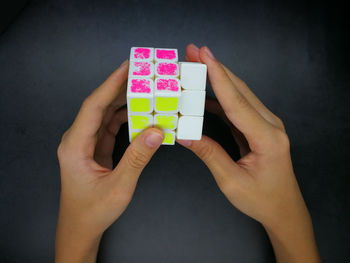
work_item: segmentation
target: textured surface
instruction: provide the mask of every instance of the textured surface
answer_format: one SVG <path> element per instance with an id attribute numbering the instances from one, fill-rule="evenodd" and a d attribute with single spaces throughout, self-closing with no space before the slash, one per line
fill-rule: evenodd
<path id="1" fill-rule="evenodd" d="M 348 149 L 350 133 L 348 43 L 345 25 L 345 8 L 336 8 L 318 1 L 315 5 L 301 1 L 254 1 L 194 1 L 189 4 L 185 1 L 75 1 L 61 0 L 57 1 L 30 1 L 17 18 L 3 33 L 0 40 L 0 123 L 0 262 L 52 262 L 60 184 L 56 150 L 61 135 L 71 124 L 84 98 L 96 87 L 127 57 L 132 46 L 175 47 L 179 49 L 180 61 L 184 61 L 185 47 L 189 42 L 210 46 L 217 57 L 243 79 L 268 107 L 284 120 L 291 140 L 294 166 L 304 197 L 313 217 L 318 244 L 325 262 L 349 262 L 350 254 L 349 248 L 350 214 Z M 106 232 L 101 245 L 99 262 L 209 262 L 273 262 L 273 253 L 262 226 L 235 209 L 219 191 L 207 168 L 190 152 L 178 146 L 162 147 L 143 172 L 132 203 L 118 221 Z M 234 155 L 237 151 L 224 124 L 213 115 L 205 114 L 204 132 L 214 137 Z M 118 136 L 115 158 L 119 159 L 128 142 L 127 128 L 125 125 Z"/>

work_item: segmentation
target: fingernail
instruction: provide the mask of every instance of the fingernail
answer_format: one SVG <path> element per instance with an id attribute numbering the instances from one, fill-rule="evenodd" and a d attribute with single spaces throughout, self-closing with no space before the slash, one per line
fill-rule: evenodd
<path id="1" fill-rule="evenodd" d="M 190 44 L 197 50 L 195 51 L 199 51 L 199 47 L 192 43 Z"/>
<path id="2" fill-rule="evenodd" d="M 215 58 L 213 54 L 208 47 L 205 47 L 205 51 L 208 56 L 212 59 L 216 59 Z"/>
<path id="3" fill-rule="evenodd" d="M 123 66 L 128 63 L 128 59 L 127 59 L 119 66 Z"/>
<path id="4" fill-rule="evenodd" d="M 178 143 L 186 147 L 187 147 L 191 146 L 192 142 L 191 140 L 177 140 Z"/>
<path id="5" fill-rule="evenodd" d="M 163 137 L 158 133 L 154 132 L 152 133 L 147 136 L 146 136 L 145 140 L 145 144 L 152 148 L 158 147 L 162 142 L 163 141 Z"/>

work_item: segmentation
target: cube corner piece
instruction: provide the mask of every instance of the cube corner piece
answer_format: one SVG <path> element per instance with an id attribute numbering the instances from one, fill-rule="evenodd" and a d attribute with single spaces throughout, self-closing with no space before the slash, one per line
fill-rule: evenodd
<path id="1" fill-rule="evenodd" d="M 186 90 L 205 90 L 206 88 L 207 69 L 207 65 L 205 64 L 200 63 L 196 62 L 181 62 L 180 65 L 180 76 L 182 88 Z"/>
<path id="2" fill-rule="evenodd" d="M 180 116 L 178 122 L 177 135 L 177 139 L 192 140 L 200 140 L 202 136 L 203 123 L 203 119 L 205 119 L 201 116 Z"/>
<path id="3" fill-rule="evenodd" d="M 132 47 L 130 53 L 130 61 L 148 61 L 153 62 L 154 60 L 154 48 L 152 47 Z"/>

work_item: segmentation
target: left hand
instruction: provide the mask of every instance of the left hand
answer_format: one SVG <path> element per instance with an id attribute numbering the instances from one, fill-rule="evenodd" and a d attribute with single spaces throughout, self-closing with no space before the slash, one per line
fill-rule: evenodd
<path id="1" fill-rule="evenodd" d="M 164 135 L 160 129 L 150 128 L 142 132 L 130 145 L 117 166 L 112 170 L 112 154 L 115 142 L 115 137 L 121 125 L 127 121 L 127 113 L 125 108 L 119 109 L 125 104 L 126 92 L 125 84 L 128 72 L 128 64 L 126 60 L 108 79 L 85 100 L 72 126 L 66 131 L 58 148 L 58 155 L 61 173 L 61 187 L 60 208 L 56 236 L 56 249 L 55 262 L 95 262 L 99 243 L 103 233 L 124 211 L 131 200 L 139 177 L 141 172 L 163 141 Z"/>

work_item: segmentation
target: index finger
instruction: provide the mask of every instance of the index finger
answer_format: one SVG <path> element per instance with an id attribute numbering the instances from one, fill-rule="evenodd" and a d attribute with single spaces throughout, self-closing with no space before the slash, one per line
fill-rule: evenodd
<path id="1" fill-rule="evenodd" d="M 79 143 L 88 155 L 93 156 L 93 153 L 96 142 L 96 135 L 102 123 L 105 112 L 117 99 L 125 93 L 125 86 L 123 87 L 128 75 L 128 59 L 122 63 L 120 67 L 116 70 L 96 89 L 85 100 L 71 128 L 70 132 L 74 138 L 75 143 Z"/>
<path id="2" fill-rule="evenodd" d="M 243 133 L 247 140 L 252 151 L 253 150 L 259 150 L 263 148 L 262 145 L 266 141 L 266 137 L 271 135 L 271 133 L 273 126 L 268 123 L 247 100 L 239 91 L 226 72 L 219 61 L 215 59 L 208 47 L 202 47 L 199 52 L 200 60 L 207 65 L 209 78 L 214 92 L 229 120 L 233 123 L 235 127 Z"/>

